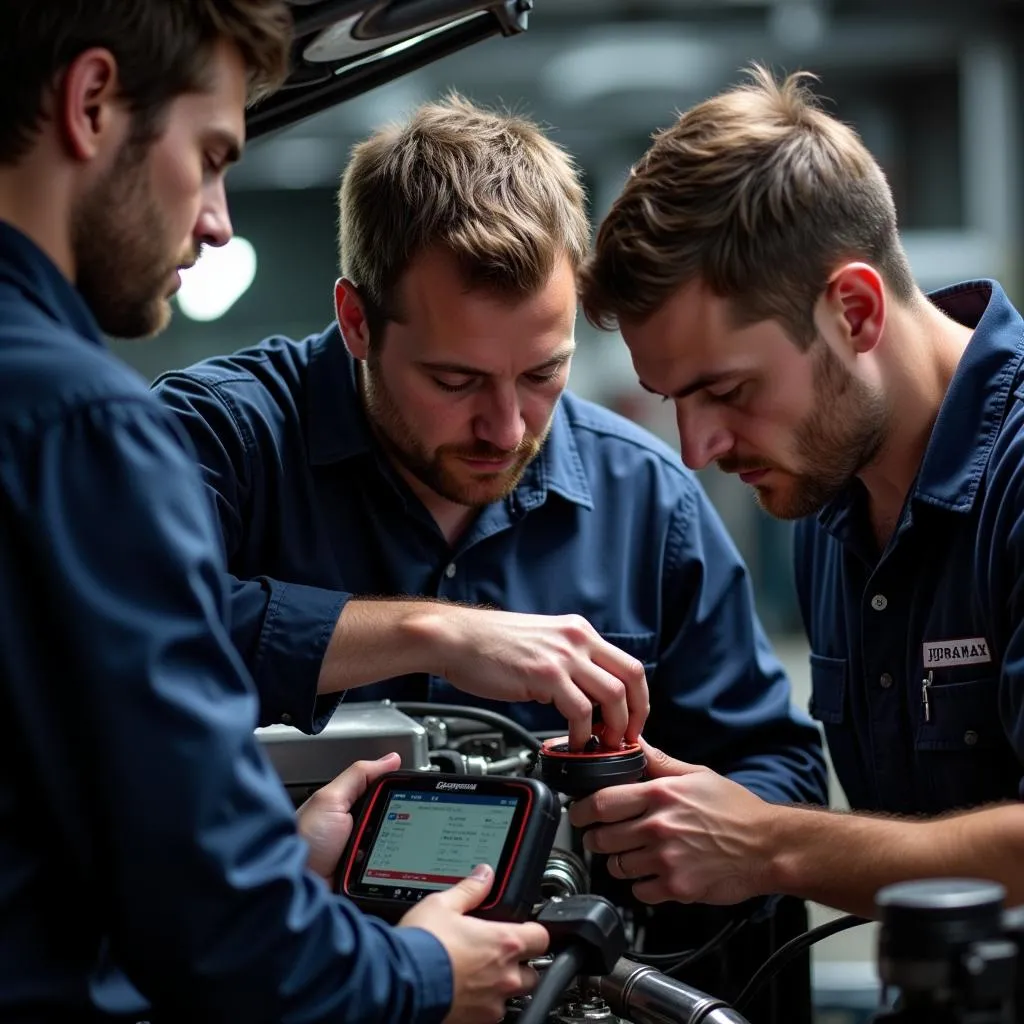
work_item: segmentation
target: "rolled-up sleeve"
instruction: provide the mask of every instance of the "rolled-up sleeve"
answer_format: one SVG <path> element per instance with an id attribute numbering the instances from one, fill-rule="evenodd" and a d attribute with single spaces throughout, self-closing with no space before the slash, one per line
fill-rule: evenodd
<path id="1" fill-rule="evenodd" d="M 279 580 L 262 573 L 248 577 L 227 573 L 231 637 L 251 671 L 260 699 L 260 725 L 284 722 L 313 733 L 323 728 L 344 694 L 318 695 L 319 673 L 338 619 L 351 595 L 345 592 Z M 218 541 L 230 566 L 261 530 L 262 517 L 274 514 L 275 504 L 264 499 L 262 460 L 252 457 L 257 445 L 253 420 L 226 400 L 222 388 L 188 374 L 167 374 L 154 385 L 156 396 L 175 413 L 190 438 L 219 529 Z"/>
<path id="2" fill-rule="evenodd" d="M 663 598 L 667 626 L 651 697 L 656 703 L 645 731 L 659 745 L 689 762 L 705 764 L 772 802 L 827 803 L 827 780 L 820 732 L 811 720 L 792 705 L 790 682 L 757 618 L 749 573 L 718 515 L 700 487 L 688 491 L 670 523 L 663 581 Z"/>
<path id="3" fill-rule="evenodd" d="M 199 1021 L 436 1022 L 447 1014 L 452 993 L 450 963 L 442 945 L 425 931 L 391 928 L 358 912 L 305 870 L 307 848 L 296 832 L 291 805 L 256 741 L 257 696 L 228 628 L 229 593 L 202 486 L 180 427 L 145 394 L 137 400 L 88 404 L 16 437 L 0 438 L 5 530 L 2 595 L 8 608 L 1 628 L 8 720 L 28 758 L 23 770 L 55 831 L 62 877 L 47 883 L 53 902 L 87 893 L 114 960 L 168 1019 Z M 275 631 L 293 628 L 270 596 L 267 618 Z M 336 617 L 338 606 L 310 599 L 309 616 Z"/>

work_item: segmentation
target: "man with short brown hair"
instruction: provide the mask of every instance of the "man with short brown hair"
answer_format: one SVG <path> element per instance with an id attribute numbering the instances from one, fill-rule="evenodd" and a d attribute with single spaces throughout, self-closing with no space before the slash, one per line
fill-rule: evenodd
<path id="1" fill-rule="evenodd" d="M 853 131 L 821 110 L 800 74 L 779 83 L 756 67 L 749 82 L 697 105 L 655 139 L 601 225 L 595 253 L 581 275 L 583 308 L 595 324 L 620 327 L 642 386 L 674 402 L 684 463 L 697 470 L 714 462 L 754 487 L 759 504 L 775 516 L 796 520 L 795 576 L 811 649 L 812 714 L 824 724 L 835 769 L 853 809 L 885 813 L 844 815 L 768 804 L 715 774 L 650 750 L 654 783 L 608 791 L 576 805 L 571 815 L 593 849 L 612 854 L 613 874 L 634 884 L 638 899 L 733 902 L 764 892 L 788 893 L 870 915 L 878 888 L 899 880 L 952 875 L 992 878 L 1006 885 L 1011 902 L 1024 899 L 1024 780 L 1024 323 L 995 281 L 968 282 L 925 296 L 913 281 L 898 235 L 894 203 L 882 171 Z"/>
<path id="2" fill-rule="evenodd" d="M 75 1024 L 101 1021 L 394 1022 L 487 1024 L 501 1017 L 508 997 L 531 991 L 537 976 L 526 962 L 548 948 L 540 925 L 485 922 L 465 915 L 485 898 L 495 874 L 485 865 L 448 891 L 430 895 L 391 929 L 330 892 L 331 877 L 352 827 L 350 808 L 369 780 L 397 767 L 397 755 L 350 767 L 295 814 L 253 734 L 259 707 L 253 683 L 231 641 L 223 559 L 188 439 L 139 378 L 107 351 L 101 331 L 137 338 L 163 326 L 180 268 L 231 237 L 223 174 L 244 145 L 246 97 L 278 84 L 286 71 L 291 36 L 288 9 L 280 0 L 35 0 L 0 5 L 0 474 L 0 685 L 7 735 L 0 749 L 0 1021 Z"/>

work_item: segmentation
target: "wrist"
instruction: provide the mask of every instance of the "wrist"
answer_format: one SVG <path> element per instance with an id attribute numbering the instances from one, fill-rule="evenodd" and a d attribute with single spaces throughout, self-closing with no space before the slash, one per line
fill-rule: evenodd
<path id="1" fill-rule="evenodd" d="M 762 862 L 764 866 L 764 892 L 788 895 L 800 895 L 807 887 L 807 860 L 814 856 L 811 830 L 816 823 L 814 819 L 828 813 L 789 805 L 769 805 L 771 812 L 761 831 L 762 840 Z"/>
<path id="2" fill-rule="evenodd" d="M 408 650 L 416 652 L 417 670 L 445 678 L 449 678 L 457 661 L 462 644 L 462 632 L 459 627 L 463 609 L 439 601 L 410 602 L 408 610 L 398 623 L 398 642 Z"/>

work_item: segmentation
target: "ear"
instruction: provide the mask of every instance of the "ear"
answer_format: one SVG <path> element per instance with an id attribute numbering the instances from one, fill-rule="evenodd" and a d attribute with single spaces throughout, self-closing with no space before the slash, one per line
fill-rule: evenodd
<path id="1" fill-rule="evenodd" d="M 855 353 L 864 353 L 872 350 L 878 343 L 884 326 L 886 310 L 885 285 L 879 272 L 868 263 L 850 262 L 837 268 L 831 275 L 823 297 L 824 311 L 832 323 L 833 332 L 838 331 L 840 341 Z"/>
<path id="2" fill-rule="evenodd" d="M 365 361 L 369 349 L 370 341 L 369 327 L 363 303 L 354 284 L 346 278 L 339 278 L 335 285 L 335 308 L 341 334 L 349 353 L 356 359 Z"/>
<path id="3" fill-rule="evenodd" d="M 126 132 L 128 114 L 120 96 L 117 63 L 110 51 L 102 48 L 92 48 L 80 54 L 68 67 L 57 88 L 55 99 L 55 120 L 61 132 L 63 142 L 72 158 L 82 162 L 94 159 L 106 149 L 121 146 Z"/>

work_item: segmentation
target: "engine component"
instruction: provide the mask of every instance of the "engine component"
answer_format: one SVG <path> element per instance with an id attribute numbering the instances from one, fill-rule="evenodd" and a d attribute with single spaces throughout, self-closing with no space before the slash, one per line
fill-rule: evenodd
<path id="1" fill-rule="evenodd" d="M 546 899 L 581 895 L 589 892 L 589 873 L 582 859 L 571 851 L 555 847 L 551 852 L 545 868 L 541 884 L 541 896 Z"/>
<path id="2" fill-rule="evenodd" d="M 386 702 L 368 703 L 341 704 L 324 729 L 317 736 L 310 736 L 291 726 L 275 725 L 257 729 L 256 734 L 296 806 L 358 759 L 375 759 L 393 751 L 401 754 L 403 770 L 430 770 L 426 729 L 419 723 Z"/>
<path id="3" fill-rule="evenodd" d="M 600 746 L 599 738 L 594 737 L 582 751 L 570 751 L 567 737 L 558 737 L 544 741 L 538 756 L 540 775 L 544 782 L 554 790 L 572 798 L 583 798 L 605 787 L 640 781 L 646 766 L 646 758 L 639 744 L 625 745 L 614 750 Z"/>

